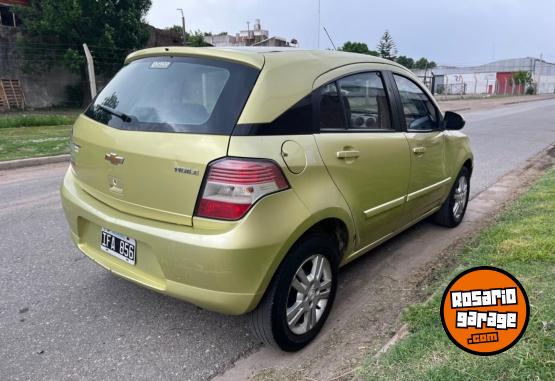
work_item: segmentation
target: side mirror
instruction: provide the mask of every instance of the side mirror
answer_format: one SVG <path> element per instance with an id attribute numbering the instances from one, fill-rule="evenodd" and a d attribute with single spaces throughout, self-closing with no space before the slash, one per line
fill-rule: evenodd
<path id="1" fill-rule="evenodd" d="M 461 115 L 454 112 L 448 111 L 446 111 L 444 115 L 444 123 L 445 129 L 450 130 L 459 130 L 463 128 L 465 124 L 465 121 Z"/>

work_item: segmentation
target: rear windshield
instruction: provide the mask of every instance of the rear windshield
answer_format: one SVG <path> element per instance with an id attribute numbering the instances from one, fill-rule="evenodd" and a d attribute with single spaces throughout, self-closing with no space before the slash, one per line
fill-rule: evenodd
<path id="1" fill-rule="evenodd" d="M 258 70 L 244 65 L 230 62 L 202 58 L 182 57 L 157 57 L 137 60 L 124 67 L 98 95 L 84 114 L 97 121 L 118 129 L 144 131 L 186 133 L 217 134 L 227 135 L 231 133 L 238 119 L 258 75 Z"/>

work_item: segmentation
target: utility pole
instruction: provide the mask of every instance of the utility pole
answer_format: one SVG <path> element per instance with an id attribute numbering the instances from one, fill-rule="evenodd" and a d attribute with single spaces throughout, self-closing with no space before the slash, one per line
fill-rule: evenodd
<path id="1" fill-rule="evenodd" d="M 321 0 L 318 0 L 318 24 L 317 43 L 317 47 L 319 50 L 320 46 L 320 38 L 321 20 Z"/>
<path id="2" fill-rule="evenodd" d="M 88 47 L 86 43 L 84 43 L 83 46 L 87 62 L 87 64 L 89 79 L 91 98 L 93 100 L 96 96 L 97 92 L 95 75 L 93 58 Z"/>
<path id="3" fill-rule="evenodd" d="M 187 44 L 186 30 L 185 23 L 185 18 L 183 9 L 179 8 L 177 10 L 181 12 L 182 18 L 182 23 L 183 41 L 183 45 L 186 46 Z"/>
<path id="4" fill-rule="evenodd" d="M 537 82 L 537 87 L 536 94 L 540 94 L 540 83 L 542 71 L 543 65 L 543 53 L 540 54 L 540 55 L 538 71 Z"/>
<path id="5" fill-rule="evenodd" d="M 247 37 L 246 44 L 244 45 L 248 46 L 249 45 L 250 35 L 250 21 L 245 22 L 247 23 Z"/>

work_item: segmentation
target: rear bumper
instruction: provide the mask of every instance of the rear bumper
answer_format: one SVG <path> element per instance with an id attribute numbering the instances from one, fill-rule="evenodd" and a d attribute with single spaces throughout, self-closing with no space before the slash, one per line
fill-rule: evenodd
<path id="1" fill-rule="evenodd" d="M 187 301 L 207 309 L 223 313 L 237 315 L 245 313 L 255 308 L 262 296 L 275 270 L 294 239 L 294 231 L 309 214 L 292 191 L 279 192 L 260 201 L 249 213 L 247 217 L 238 222 L 224 222 L 202 229 L 162 222 L 134 216 L 120 212 L 93 198 L 76 184 L 71 167 L 66 174 L 61 190 L 62 205 L 71 230 L 72 239 L 81 252 L 106 269 L 117 275 L 155 291 Z M 124 234 L 135 239 L 137 243 L 136 266 L 131 265 L 100 251 L 101 227 Z"/>

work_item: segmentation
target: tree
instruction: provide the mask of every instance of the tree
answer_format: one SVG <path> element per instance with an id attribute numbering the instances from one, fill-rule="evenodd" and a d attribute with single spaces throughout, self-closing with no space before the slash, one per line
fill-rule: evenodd
<path id="1" fill-rule="evenodd" d="M 370 50 L 369 49 L 366 43 L 358 42 L 354 42 L 348 41 L 343 44 L 343 45 L 339 50 L 347 52 L 350 52 L 370 55 L 374 56 L 378 56 L 378 52 Z"/>
<path id="2" fill-rule="evenodd" d="M 409 69 L 411 69 L 413 68 L 415 63 L 413 59 L 409 57 L 403 56 L 399 56 L 398 58 L 397 56 L 396 62 L 400 64 Z"/>
<path id="3" fill-rule="evenodd" d="M 151 5 L 151 0 L 33 0 L 29 7 L 17 7 L 16 12 L 23 22 L 24 32 L 17 45 L 22 56 L 28 64 L 27 69 L 43 72 L 60 63 L 73 72 L 80 74 L 86 91 L 86 62 L 82 44 L 87 42 L 95 59 L 95 67 L 96 71 L 107 76 L 113 75 L 122 65 L 124 59 L 129 52 L 143 47 L 149 38 L 149 29 L 144 19 Z"/>
<path id="4" fill-rule="evenodd" d="M 424 57 L 422 57 L 414 63 L 414 68 L 419 69 L 432 69 L 436 67 L 438 65 L 433 61 L 427 61 L 429 60 Z"/>
<path id="5" fill-rule="evenodd" d="M 533 81 L 531 72 L 527 71 L 519 71 L 513 73 L 512 76 L 513 81 L 517 84 L 525 84 L 530 85 Z"/>
<path id="6" fill-rule="evenodd" d="M 212 35 L 212 33 L 208 32 L 204 32 L 197 30 L 191 33 L 186 31 L 187 46 L 194 47 L 208 47 L 212 45 L 204 41 L 204 37 Z M 168 28 L 167 29 L 177 33 L 180 37 L 180 41 L 182 41 L 183 30 L 182 26 L 176 25 Z M 228 34 L 223 32 L 217 35 Z"/>
<path id="7" fill-rule="evenodd" d="M 397 54 L 397 50 L 396 45 L 389 32 L 386 30 L 378 43 L 377 47 L 377 51 L 380 57 L 390 60 L 395 60 Z"/>

